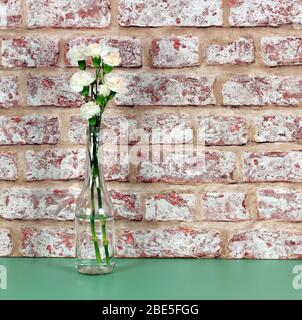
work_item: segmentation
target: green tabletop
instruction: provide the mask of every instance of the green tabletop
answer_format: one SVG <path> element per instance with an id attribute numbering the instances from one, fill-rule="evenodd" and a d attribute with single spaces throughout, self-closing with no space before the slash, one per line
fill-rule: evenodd
<path id="1" fill-rule="evenodd" d="M 91 276 L 79 274 L 74 270 L 74 259 L 11 258 L 0 258 L 0 265 L 4 266 L 7 272 L 7 290 L 0 289 L 0 300 L 7 299 L 138 299 L 276 299 L 302 299 L 302 290 L 294 290 L 293 285 L 293 268 L 297 265 L 302 264 L 300 261 L 258 261 L 238 260 L 234 261 L 226 260 L 138 259 L 121 259 L 117 261 L 117 266 L 113 274 L 102 276 Z"/>

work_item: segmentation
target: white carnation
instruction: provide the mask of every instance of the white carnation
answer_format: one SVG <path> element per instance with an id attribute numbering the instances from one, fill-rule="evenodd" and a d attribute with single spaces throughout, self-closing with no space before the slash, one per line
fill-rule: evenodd
<path id="1" fill-rule="evenodd" d="M 93 43 L 89 45 L 86 50 L 86 56 L 89 57 L 100 57 L 102 58 L 108 54 L 108 48 L 107 46 L 96 43 Z"/>
<path id="2" fill-rule="evenodd" d="M 67 54 L 67 57 L 70 61 L 73 66 L 78 64 L 79 61 L 85 61 L 86 59 L 86 47 L 83 46 L 83 45 L 79 45 L 70 49 Z"/>
<path id="3" fill-rule="evenodd" d="M 99 209 L 99 215 L 104 216 L 105 216 L 105 212 L 104 209 L 100 208 L 102 209 Z"/>
<path id="4" fill-rule="evenodd" d="M 99 94 L 105 96 L 103 97 L 107 97 L 109 96 L 111 92 L 110 88 L 106 85 L 100 85 L 98 89 L 98 92 Z"/>
<path id="5" fill-rule="evenodd" d="M 70 80 L 70 85 L 71 89 L 75 92 L 80 92 L 85 88 L 83 87 L 88 86 L 95 81 L 95 77 L 89 72 L 85 71 L 79 71 L 72 76 Z"/>
<path id="6" fill-rule="evenodd" d="M 100 107 L 92 101 L 83 105 L 80 110 L 83 117 L 84 118 L 88 120 L 94 117 L 100 115 Z"/>
<path id="7" fill-rule="evenodd" d="M 103 62 L 108 65 L 114 67 L 119 66 L 121 63 L 121 58 L 119 52 L 120 51 L 116 49 L 112 49 L 114 50 L 109 51 L 106 56 L 103 57 Z"/>
<path id="8" fill-rule="evenodd" d="M 104 78 L 104 84 L 112 91 L 117 93 L 121 93 L 123 91 L 124 87 L 124 82 L 122 78 L 120 77 L 115 76 L 111 75 L 106 75 Z"/>

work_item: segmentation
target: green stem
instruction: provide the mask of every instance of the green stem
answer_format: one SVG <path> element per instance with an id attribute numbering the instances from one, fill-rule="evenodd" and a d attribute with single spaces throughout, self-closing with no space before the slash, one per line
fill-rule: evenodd
<path id="1" fill-rule="evenodd" d="M 91 193 L 91 199 L 92 213 L 90 221 L 92 237 L 92 240 L 94 245 L 97 263 L 101 263 L 101 258 L 97 235 L 96 231 L 95 222 L 95 214 L 94 195 L 94 177 L 90 187 Z"/>
<path id="2" fill-rule="evenodd" d="M 96 68 L 96 77 L 95 84 L 96 88 L 94 89 L 96 89 L 95 94 L 95 99 L 98 93 L 98 91 L 99 79 L 101 74 L 102 62 L 99 68 Z M 102 76 L 101 79 L 102 81 Z"/>
<path id="3" fill-rule="evenodd" d="M 101 216 L 100 218 L 102 226 L 102 239 L 104 247 L 106 259 L 106 264 L 109 265 L 110 263 L 109 243 L 109 242 L 107 238 L 106 229 L 107 220 L 106 222 L 106 216 Z"/>
<path id="4" fill-rule="evenodd" d="M 93 136 L 93 176 L 94 180 L 97 179 L 96 187 L 97 189 L 98 203 L 98 207 L 99 209 L 103 208 L 101 191 L 102 187 L 102 186 L 99 167 L 97 149 L 98 151 L 98 141 L 96 141 L 96 138 L 94 134 Z M 109 242 L 107 238 L 107 231 L 106 224 L 107 226 L 106 216 L 101 214 L 100 218 L 102 230 L 102 238 L 105 254 L 106 264 L 109 265 L 110 263 Z"/>
<path id="5" fill-rule="evenodd" d="M 98 149 L 95 134 L 93 137 L 93 150 L 94 168 L 94 175 L 97 179 L 97 188 L 98 202 L 99 208 L 102 208 L 103 206 L 102 204 L 101 189 L 102 188 L 100 176 L 98 158 L 97 149 Z"/>
<path id="6" fill-rule="evenodd" d="M 96 69 L 96 96 L 98 93 L 98 87 L 99 75 L 100 69 Z"/>

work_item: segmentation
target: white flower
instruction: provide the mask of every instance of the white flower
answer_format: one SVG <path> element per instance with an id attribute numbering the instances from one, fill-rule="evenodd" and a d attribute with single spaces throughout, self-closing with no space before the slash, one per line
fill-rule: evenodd
<path id="1" fill-rule="evenodd" d="M 95 81 L 95 77 L 89 72 L 85 71 L 79 71 L 72 76 L 70 80 L 70 85 L 71 89 L 75 92 L 80 92 L 85 88 L 83 87 L 88 86 Z"/>
<path id="2" fill-rule="evenodd" d="M 89 45 L 86 50 L 86 56 L 89 57 L 100 57 L 102 58 L 108 54 L 108 48 L 107 46 L 96 43 L 93 43 Z"/>
<path id="3" fill-rule="evenodd" d="M 123 91 L 124 87 L 124 83 L 122 78 L 120 77 L 115 76 L 111 75 L 106 75 L 104 78 L 104 84 L 112 91 L 117 93 L 121 93 Z"/>
<path id="4" fill-rule="evenodd" d="M 92 101 L 83 105 L 80 110 L 83 117 L 84 118 L 88 120 L 94 117 L 100 115 L 100 107 Z"/>
<path id="5" fill-rule="evenodd" d="M 104 209 L 100 208 L 102 209 L 99 209 L 99 215 L 104 216 L 105 216 L 105 212 Z"/>
<path id="6" fill-rule="evenodd" d="M 108 52 L 106 56 L 103 57 L 103 62 L 108 65 L 114 67 L 119 66 L 121 63 L 121 58 L 119 52 L 120 51 L 116 49 L 112 49 L 112 50 Z"/>
<path id="7" fill-rule="evenodd" d="M 103 97 L 107 97 L 109 96 L 111 92 L 110 88 L 106 85 L 100 85 L 98 89 L 98 92 L 99 94 L 105 96 Z"/>
<path id="8" fill-rule="evenodd" d="M 84 45 L 79 45 L 70 49 L 67 54 L 67 57 L 70 61 L 72 65 L 77 65 L 78 63 L 78 61 L 85 61 L 86 59 L 86 47 L 82 46 Z"/>

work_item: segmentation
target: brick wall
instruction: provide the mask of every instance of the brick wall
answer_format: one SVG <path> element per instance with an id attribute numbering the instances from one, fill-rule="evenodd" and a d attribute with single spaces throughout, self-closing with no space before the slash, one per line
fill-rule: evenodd
<path id="1" fill-rule="evenodd" d="M 190 0 L 186 1 L 174 0 L 112 0 L 109 8 L 107 0 L 63 1 L 22 0 L 0 1 L 1 74 L 0 86 L 0 257 L 9 255 L 67 257 L 74 255 L 73 209 L 84 172 L 85 124 L 78 115 L 81 99 L 69 90 L 68 81 L 74 66 L 68 50 L 78 44 L 105 40 L 109 46 L 119 48 L 122 58 L 121 71 L 130 90 L 109 107 L 104 124 L 104 142 L 121 144 L 119 152 L 109 149 L 106 153 L 106 177 L 111 191 L 117 223 L 118 255 L 124 257 L 213 257 L 244 258 L 302 258 L 302 252 L 302 66 L 302 0 Z M 156 150 L 152 161 L 148 158 L 150 142 Z M 206 147 L 192 151 L 185 146 L 202 146 L 205 141 Z M 116 157 L 123 160 L 118 166 L 114 165 Z M 128 126 L 129 135 L 122 132 Z M 137 163 L 129 161 L 136 156 Z"/>

